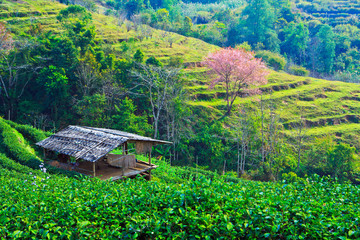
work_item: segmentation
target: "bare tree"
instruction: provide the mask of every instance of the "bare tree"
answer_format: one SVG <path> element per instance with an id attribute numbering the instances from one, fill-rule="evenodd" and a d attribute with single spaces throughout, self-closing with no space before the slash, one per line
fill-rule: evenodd
<path id="1" fill-rule="evenodd" d="M 238 157 L 237 172 L 237 176 L 240 177 L 244 174 L 245 170 L 246 157 L 249 143 L 248 141 L 249 133 L 249 129 L 248 116 L 247 112 L 243 110 L 244 111 L 240 111 L 240 116 L 239 120 L 241 135 L 241 156 L 239 156 L 240 146 L 239 137 L 238 140 Z"/>
<path id="2" fill-rule="evenodd" d="M 252 109 L 248 108 L 242 106 L 242 109 L 238 108 L 234 115 L 234 120 L 231 126 L 236 134 L 235 136 L 237 151 L 237 177 L 241 177 L 245 172 L 246 159 L 250 157 L 252 145 L 254 145 L 257 139 L 257 131 L 255 123 L 257 117 Z"/>
<path id="3" fill-rule="evenodd" d="M 101 88 L 102 94 L 104 94 L 106 98 L 108 109 L 109 109 L 111 113 L 114 109 L 116 101 L 125 95 L 125 91 L 114 79 L 114 72 L 112 71 L 107 71 L 102 73 L 102 80 L 101 84 L 102 84 Z"/>
<path id="4" fill-rule="evenodd" d="M 296 152 L 297 158 L 297 168 L 298 172 L 300 170 L 301 156 L 302 151 L 303 147 L 303 142 L 306 136 L 305 120 L 301 112 L 303 112 L 301 107 L 300 111 L 300 115 L 298 119 L 295 119 L 295 120 L 292 127 L 293 127 L 294 131 L 293 132 L 294 145 L 293 145 Z"/>
<path id="5" fill-rule="evenodd" d="M 127 32 L 128 32 L 132 29 L 133 25 L 134 24 L 130 21 L 125 20 L 125 23 L 124 21 L 126 28 Z"/>
<path id="6" fill-rule="evenodd" d="M 169 47 L 172 48 L 173 46 L 174 41 L 175 43 L 176 38 L 174 34 L 170 34 L 167 38 L 168 44 L 169 42 Z"/>
<path id="7" fill-rule="evenodd" d="M 262 95 L 261 97 L 260 105 L 261 137 L 261 160 L 263 169 L 269 180 L 274 180 L 274 177 L 272 169 L 279 153 L 278 150 L 280 142 L 280 130 L 281 126 L 280 122 L 280 118 L 276 111 L 276 106 L 272 98 L 268 99 L 266 105 Z M 267 163 L 265 166 L 265 162 Z"/>
<path id="8" fill-rule="evenodd" d="M 124 23 L 126 19 L 126 12 L 125 12 L 122 10 L 118 10 L 116 13 L 117 25 L 121 27 Z"/>
<path id="9" fill-rule="evenodd" d="M 269 111 L 268 132 L 268 143 L 269 149 L 268 147 L 269 155 L 268 159 L 269 157 L 270 170 L 272 170 L 272 166 L 274 165 L 274 161 L 276 158 L 278 153 L 277 150 L 279 140 L 280 136 L 279 137 L 280 124 L 280 120 L 279 116 L 276 112 L 275 104 L 272 101 L 272 99 L 270 99 L 269 107 Z"/>
<path id="10" fill-rule="evenodd" d="M 14 47 L 11 51 L 2 49 L 0 52 L 0 58 L 2 59 L 2 63 L 0 66 L 0 96 L 2 103 L 4 107 L 5 113 L 8 119 L 14 119 L 16 116 L 16 109 L 19 102 L 25 90 L 32 78 L 32 74 L 33 74 L 42 67 L 34 67 L 29 61 L 25 55 L 20 53 L 25 49 L 29 49 L 33 48 L 34 44 L 30 42 L 22 42 L 18 41 L 12 43 Z"/>
<path id="11" fill-rule="evenodd" d="M 96 87 L 99 75 L 97 70 L 84 61 L 80 61 L 78 68 L 77 66 L 76 75 L 79 78 L 77 86 L 78 84 L 79 89 L 83 96 L 89 96 L 92 90 Z"/>
<path id="12" fill-rule="evenodd" d="M 171 86 L 170 86 L 165 104 L 165 123 L 164 123 L 166 130 L 167 141 L 168 140 L 173 142 L 173 160 L 175 160 L 178 155 L 177 149 L 177 145 L 179 144 L 182 137 L 188 137 L 189 133 L 187 125 L 189 121 L 190 116 L 191 112 L 184 104 L 187 98 L 187 94 L 183 88 L 182 82 L 176 82 Z"/>
<path id="13" fill-rule="evenodd" d="M 179 69 L 173 68 L 164 68 L 141 64 L 139 63 L 137 64 L 139 71 L 132 71 L 132 75 L 139 80 L 138 86 L 143 87 L 147 90 L 147 95 L 149 99 L 151 105 L 153 118 L 154 118 L 154 138 L 156 138 L 158 133 L 158 127 L 159 121 L 162 116 L 163 111 L 165 107 L 168 96 L 169 89 L 176 83 L 178 79 Z"/>
<path id="14" fill-rule="evenodd" d="M 264 111 L 264 106 L 263 95 L 261 95 L 260 104 L 260 108 L 261 126 L 261 162 L 264 163 L 265 161 L 265 143 L 264 130 L 265 132 L 264 123 L 265 114 Z"/>

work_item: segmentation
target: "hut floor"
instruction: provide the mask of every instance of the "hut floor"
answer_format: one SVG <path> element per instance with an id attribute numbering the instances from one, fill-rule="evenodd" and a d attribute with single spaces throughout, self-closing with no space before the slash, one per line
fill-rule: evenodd
<path id="1" fill-rule="evenodd" d="M 96 167 L 95 176 L 103 180 L 106 180 L 112 178 L 113 181 L 126 177 L 131 177 L 139 174 L 143 174 L 158 167 L 155 165 L 151 164 L 141 161 L 136 162 L 136 166 L 133 168 L 128 168 L 123 170 L 122 168 L 116 167 L 111 166 L 104 161 L 100 160 L 96 162 Z M 80 164 L 76 167 L 70 164 L 60 163 L 57 164 L 57 167 L 67 170 L 75 171 L 86 175 L 93 176 L 93 162 L 84 161 L 78 163 Z"/>

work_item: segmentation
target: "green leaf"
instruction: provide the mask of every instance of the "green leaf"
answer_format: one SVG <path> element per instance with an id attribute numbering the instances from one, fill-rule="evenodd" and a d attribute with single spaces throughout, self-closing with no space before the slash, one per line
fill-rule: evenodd
<path id="1" fill-rule="evenodd" d="M 227 224 L 227 228 L 230 232 L 233 228 L 233 224 L 230 222 L 228 222 Z"/>

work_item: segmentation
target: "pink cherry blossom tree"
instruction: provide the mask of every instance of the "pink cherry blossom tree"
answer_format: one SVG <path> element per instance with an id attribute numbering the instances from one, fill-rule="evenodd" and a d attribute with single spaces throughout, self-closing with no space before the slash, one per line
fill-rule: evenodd
<path id="1" fill-rule="evenodd" d="M 210 54 L 204 60 L 203 64 L 211 69 L 211 73 L 217 76 L 210 84 L 210 88 L 214 88 L 214 86 L 220 83 L 224 85 L 226 92 L 227 110 L 224 116 L 229 115 L 233 104 L 236 98 L 241 94 L 253 94 L 258 91 L 251 86 L 261 85 L 267 83 L 266 77 L 268 73 L 266 66 L 261 59 L 254 58 L 254 53 L 241 49 L 225 48 Z"/>

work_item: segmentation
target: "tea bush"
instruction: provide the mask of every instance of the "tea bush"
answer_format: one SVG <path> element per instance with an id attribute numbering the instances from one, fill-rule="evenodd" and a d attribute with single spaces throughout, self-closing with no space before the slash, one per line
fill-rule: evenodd
<path id="1" fill-rule="evenodd" d="M 295 239 L 342 238 L 355 239 L 360 237 L 358 213 L 360 192 L 359 188 L 350 184 L 339 184 L 328 179 L 316 177 L 305 181 L 292 183 L 266 183 L 250 181 L 242 181 L 238 183 L 228 183 L 217 177 L 210 179 L 200 175 L 197 179 L 185 180 L 181 184 L 165 182 L 161 180 L 148 182 L 142 179 L 137 179 L 112 182 L 86 178 L 76 179 L 56 176 L 52 176 L 48 179 L 32 175 L 21 175 L 19 179 L 16 174 L 7 170 L 0 170 L 0 180 L 2 184 L 0 191 L 1 208 L 0 213 L 0 237 L 24 239 L 33 238 L 51 238 L 74 239 L 85 238 L 98 239 L 102 238 L 119 239 L 165 239 L 169 238 L 186 239 L 235 239 L 244 238 Z M 164 173 L 161 171 L 154 171 L 156 177 Z M 183 169 L 174 167 L 174 173 Z"/>
<path id="2" fill-rule="evenodd" d="M 35 151 L 26 140 L 16 129 L 11 127 L 4 119 L 0 118 L 0 153 L 2 153 L 21 164 L 29 167 L 33 169 L 38 169 L 38 166 L 42 164 L 43 162 L 41 158 L 37 156 Z M 64 170 L 56 168 L 51 166 L 47 166 L 50 173 L 67 175 L 68 176 L 73 176 L 78 175 L 77 173 Z M 29 135 L 39 139 L 43 140 L 43 137 L 35 131 L 31 134 L 30 134 L 31 126 L 30 128 L 18 126 L 18 127 L 23 129 L 24 132 L 26 128 L 29 132 Z"/>
<path id="3" fill-rule="evenodd" d="M 153 160 L 160 167 L 153 171 L 153 181 L 146 181 L 142 178 L 130 179 L 114 182 L 79 176 L 69 177 L 62 175 L 50 175 L 23 136 L 0 118 L 1 148 L 0 163 L 0 239 L 187 239 L 348 239 L 360 239 L 360 224 L 358 214 L 360 203 L 360 187 L 350 184 L 341 184 L 329 178 L 321 178 L 316 175 L 307 179 L 301 179 L 290 173 L 283 182 L 271 183 L 242 180 L 231 176 L 220 176 L 215 172 L 194 168 L 173 167 L 163 161 Z M 144 156 L 136 156 L 141 160 L 146 160 Z"/>

